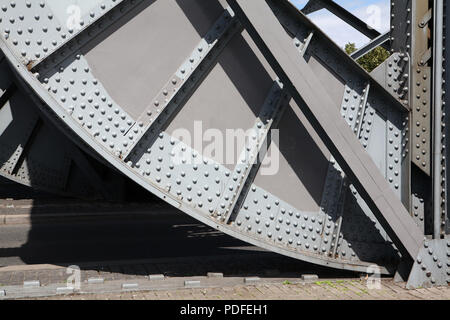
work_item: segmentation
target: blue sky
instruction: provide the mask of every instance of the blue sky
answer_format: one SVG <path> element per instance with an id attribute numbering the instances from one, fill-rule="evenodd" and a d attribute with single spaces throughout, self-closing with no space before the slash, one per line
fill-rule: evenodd
<path id="1" fill-rule="evenodd" d="M 390 2 L 389 0 L 333 0 L 342 6 L 367 23 L 367 24 L 381 32 L 385 32 L 389 30 Z M 325 10 L 321 10 L 308 16 L 311 20 L 330 36 L 338 45 L 343 46 L 349 42 L 354 42 L 358 47 L 361 46 L 370 40 L 327 11 Z M 301 9 L 309 1 L 305 0 L 289 0 Z"/>

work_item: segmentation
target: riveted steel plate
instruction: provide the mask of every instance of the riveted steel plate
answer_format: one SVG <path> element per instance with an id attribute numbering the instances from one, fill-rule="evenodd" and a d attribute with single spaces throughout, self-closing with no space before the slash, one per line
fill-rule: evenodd
<path id="1" fill-rule="evenodd" d="M 444 53 L 445 61 L 443 62 L 443 66 L 446 71 L 444 74 L 444 95 L 443 100 L 445 103 L 443 109 L 445 113 L 444 121 L 446 125 L 443 131 L 445 137 L 444 142 L 446 159 L 445 160 L 445 174 L 444 178 L 447 182 L 449 178 L 449 163 L 450 157 L 448 156 L 449 144 L 450 126 L 448 125 L 450 117 L 450 111 L 449 113 L 450 103 L 450 72 L 448 72 L 449 63 L 450 59 L 450 50 L 447 49 L 450 48 L 450 28 L 446 27 L 444 31 L 445 33 L 445 39 L 444 46 L 446 49 Z M 450 216 L 448 196 L 448 190 L 446 187 L 444 192 L 445 202 L 445 230 L 446 234 L 450 234 Z M 445 5 L 445 13 L 444 20 L 445 26 L 449 22 L 450 12 L 450 6 L 447 2 Z"/>
<path id="2" fill-rule="evenodd" d="M 411 112 L 411 160 L 417 167 L 430 176 L 431 166 L 431 72 L 428 51 L 429 53 L 430 19 L 430 9 L 427 1 L 413 0 L 392 2 L 391 11 L 391 38 L 392 52 L 400 53 L 400 57 L 391 58 L 388 63 L 387 74 L 391 80 L 389 81 L 395 90 L 395 94 L 405 105 L 409 105 Z"/>
<path id="3" fill-rule="evenodd" d="M 39 190 L 61 195 L 91 199 L 103 198 L 100 186 L 93 182 L 86 173 L 80 163 L 79 159 L 86 157 L 78 148 L 49 121 L 41 116 L 35 103 L 14 77 L 6 60 L 0 64 L 1 72 L 1 82 L 2 100 L 4 104 L 0 109 L 0 143 L 1 165 L 0 174 L 4 177 L 13 181 Z M 74 158 L 74 149 L 78 156 Z"/>
<path id="4" fill-rule="evenodd" d="M 414 263 L 407 285 L 408 288 L 439 286 L 445 286 L 450 284 L 450 241 L 444 239 L 440 240 L 436 239 L 434 240 L 426 240 L 417 257 Z"/>

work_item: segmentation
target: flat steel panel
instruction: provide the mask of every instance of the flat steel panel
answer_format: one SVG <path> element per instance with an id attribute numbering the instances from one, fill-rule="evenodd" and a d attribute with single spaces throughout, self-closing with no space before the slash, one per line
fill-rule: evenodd
<path id="1" fill-rule="evenodd" d="M 133 118 L 137 119 L 151 103 L 159 91 L 188 56 L 213 23 L 224 12 L 222 7 L 217 1 L 202 1 L 196 0 L 180 1 L 170 0 L 162 1 L 148 0 L 139 5 L 140 11 L 129 14 L 116 23 L 114 32 L 109 35 L 86 53 L 86 59 L 93 69 L 93 73 L 103 84 L 114 100 L 126 110 Z"/>
<path id="2" fill-rule="evenodd" d="M 260 170 L 255 180 L 255 184 L 276 195 L 296 208 L 300 210 L 315 212 L 319 210 L 327 172 L 329 163 L 330 153 L 314 133 L 313 129 L 307 124 L 305 124 L 305 117 L 293 101 L 290 106 L 286 111 L 278 126 L 279 130 L 279 141 L 269 149 L 268 153 L 274 160 L 277 159 L 277 154 L 274 148 L 279 150 L 279 159 L 278 172 L 274 175 L 269 175 L 261 174 L 265 171 Z"/>
<path id="3" fill-rule="evenodd" d="M 317 57 L 311 56 L 307 61 L 309 66 L 316 76 L 321 82 L 326 89 L 327 93 L 332 99 L 337 109 L 340 109 L 341 105 L 341 102 L 343 98 L 344 92 L 345 81 L 342 79 L 330 69 L 321 61 Z"/>
<path id="4" fill-rule="evenodd" d="M 218 59 L 216 65 L 207 77 L 184 106 L 180 106 L 177 114 L 167 127 L 166 132 L 172 136 L 177 129 L 187 130 L 192 138 L 196 137 L 194 130 L 195 123 L 202 130 L 201 135 L 210 129 L 217 129 L 225 139 L 223 145 L 223 157 L 217 154 L 209 155 L 215 160 L 232 170 L 244 146 L 242 139 L 235 139 L 236 143 L 227 138 L 227 129 L 230 134 L 239 133 L 242 137 L 242 133 L 252 128 L 264 102 L 265 95 L 270 89 L 274 80 L 264 68 L 255 54 L 242 35 L 236 35 L 225 49 Z M 212 142 L 209 137 L 201 147 L 203 149 Z M 236 147 L 225 150 L 227 143 Z M 190 145 L 199 152 L 200 146 Z M 229 159 L 234 161 L 223 161 Z"/>

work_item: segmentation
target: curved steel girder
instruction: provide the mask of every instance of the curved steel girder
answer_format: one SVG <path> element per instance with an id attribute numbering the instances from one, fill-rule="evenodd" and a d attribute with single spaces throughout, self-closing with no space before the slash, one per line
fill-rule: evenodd
<path id="1" fill-rule="evenodd" d="M 355 261 L 355 262 L 326 257 L 322 257 L 304 252 L 295 252 L 284 247 L 271 245 L 261 239 L 249 237 L 243 233 L 238 231 L 232 226 L 225 224 L 221 224 L 214 220 L 200 213 L 192 207 L 182 203 L 160 187 L 146 181 L 138 172 L 131 170 L 128 166 L 113 155 L 99 148 L 93 137 L 87 133 L 79 133 L 80 137 L 92 148 L 96 148 L 100 155 L 103 155 L 105 159 L 109 161 L 125 175 L 160 198 L 201 222 L 227 234 L 256 246 L 294 258 L 317 264 L 345 270 L 365 272 L 372 263 L 368 262 Z M 19 64 L 18 71 L 34 91 L 48 103 L 50 109 L 42 109 L 54 123 L 58 123 L 57 117 L 61 117 L 65 116 L 65 112 L 59 105 L 55 104 L 53 98 L 45 96 L 47 93 L 29 72 Z M 74 132 L 80 132 L 80 127 L 73 119 L 65 122 Z M 385 274 L 390 274 L 394 270 L 381 267 L 381 272 Z M 2 50 L 9 50 L 2 46 Z M 10 56 L 14 59 L 13 55 Z"/>
<path id="2" fill-rule="evenodd" d="M 85 78 L 90 84 L 93 80 L 94 87 L 89 89 L 91 93 L 102 98 L 86 102 L 85 108 L 89 107 L 102 112 L 101 106 L 103 101 L 102 94 L 104 94 L 106 102 L 110 98 L 108 93 L 91 74 L 90 66 L 83 56 L 86 52 L 76 47 L 74 55 L 65 53 L 65 58 L 57 64 L 54 65 L 63 67 L 56 74 L 50 61 L 44 61 L 41 75 L 37 77 L 30 72 L 28 66 L 23 64 L 20 57 L 21 53 L 14 49 L 14 44 L 2 41 L 1 45 L 8 58 L 17 69 L 16 70 L 24 80 L 30 87 L 49 107 L 42 106 L 42 109 L 56 124 L 61 125 L 61 121 L 70 128 L 83 141 L 91 148 L 95 150 L 107 161 L 113 165 L 123 173 L 147 189 L 186 213 L 209 225 L 238 238 L 261 247 L 293 257 L 307 261 L 336 268 L 352 270 L 365 271 L 370 262 L 366 262 L 354 260 L 332 257 L 315 253 L 311 247 L 311 251 L 304 249 L 300 250 L 289 246 L 286 242 L 268 241 L 254 233 L 249 233 L 243 226 L 239 227 L 235 217 L 231 224 L 223 223 L 221 220 L 207 212 L 198 203 L 194 206 L 188 203 L 188 198 L 178 197 L 175 191 L 166 185 L 160 184 L 161 180 L 165 179 L 161 174 L 161 177 L 148 178 L 146 171 L 142 168 L 145 164 L 139 162 L 139 159 L 132 159 L 143 155 L 138 152 L 141 147 L 137 144 L 138 150 L 128 153 L 132 158 L 131 167 L 124 162 L 122 155 L 125 150 L 118 150 L 110 144 L 109 140 L 113 140 L 114 136 L 103 137 L 103 136 L 96 134 L 96 128 L 89 128 L 88 123 L 79 119 L 81 114 L 78 109 L 72 108 L 69 101 L 72 97 L 68 95 L 67 97 L 58 94 L 58 87 L 62 92 L 66 91 L 63 84 L 59 88 L 57 84 L 62 80 L 72 82 L 69 72 L 73 73 L 73 77 L 77 76 L 77 70 L 83 71 L 83 78 L 74 78 L 74 82 L 78 81 L 83 82 Z M 208 67 L 207 58 L 219 55 L 220 51 L 216 53 L 215 46 L 225 47 L 227 35 L 222 39 L 222 33 L 217 34 L 216 28 L 212 27 L 213 32 L 208 34 L 205 38 L 201 40 L 199 47 L 209 54 L 204 56 L 195 53 L 185 62 L 189 65 L 190 60 L 195 60 L 195 68 L 200 65 L 199 70 L 194 70 L 192 75 L 185 75 L 188 69 L 181 67 L 172 79 L 167 85 L 169 86 L 175 82 L 192 84 L 193 89 L 187 88 L 194 91 L 202 84 L 192 82 L 193 77 L 202 79 L 206 77 L 212 66 Z M 119 111 L 110 114 L 112 119 L 118 114 L 117 120 L 119 128 L 123 124 L 125 133 L 134 133 L 131 129 L 135 124 L 133 120 L 136 116 L 132 117 L 115 103 L 111 102 Z M 301 218 L 312 218 L 320 225 L 319 220 L 323 225 L 325 216 L 322 212 L 308 212 L 297 210 L 291 206 L 293 212 L 297 212 Z M 227 169 L 205 158 L 210 166 L 208 170 L 212 172 L 217 171 L 221 174 L 226 177 Z M 159 138 L 157 133 L 154 138 L 160 139 L 168 145 L 179 143 L 163 132 Z M 281 204 L 287 208 L 291 208 L 288 204 L 277 197 L 270 195 L 274 203 Z M 267 198 L 263 189 L 255 187 L 253 193 L 262 198 Z M 179 87 L 177 84 L 174 89 L 178 90 L 176 97 L 182 97 L 186 87 Z M 164 147 L 163 142 L 159 146 L 152 141 L 147 143 L 151 143 L 154 152 L 162 146 Z M 136 135 L 144 136 L 147 131 L 137 129 Z M 245 202 L 238 207 L 243 209 L 238 213 L 245 211 Z M 158 156 L 152 156 L 149 161 L 158 160 Z M 168 2 L 164 2 L 163 6 L 160 2 L 156 4 L 164 7 Z M 87 116 L 91 113 L 87 111 L 81 117 Z M 188 100 L 190 95 L 180 100 L 182 101 Z M 212 76 L 216 77 L 216 69 L 214 69 Z M 244 200 L 253 200 L 247 195 Z M 163 97 L 166 89 L 162 89 L 161 93 Z M 97 45 L 90 43 L 91 49 Z M 89 36 L 81 34 L 79 36 L 86 36 L 89 40 Z M 46 80 L 46 73 L 50 75 Z M 94 105 L 99 102 L 98 108 Z M 214 37 L 221 38 L 216 41 Z M 206 66 L 206 71 L 201 69 Z M 177 181 L 172 181 L 174 186 Z M 212 211 L 217 215 L 217 210 Z M 116 143 L 122 143 L 122 139 Z M 383 272 L 389 272 L 385 268 Z M 150 125 L 149 129 L 155 128 Z M 223 22 L 218 21 L 221 26 Z M 44 66 L 48 62 L 49 66 Z M 166 166 L 171 166 L 167 162 Z M 162 159 L 163 154 L 159 155 Z M 173 5 L 171 2 L 168 6 Z M 221 30 L 220 26 L 217 30 Z M 114 101 L 111 97 L 110 101 Z M 168 108 L 168 112 L 172 109 Z M 57 89 L 55 94 L 54 89 Z M 83 109 L 82 105 L 79 106 Z M 176 120 L 176 114 L 174 114 Z"/>

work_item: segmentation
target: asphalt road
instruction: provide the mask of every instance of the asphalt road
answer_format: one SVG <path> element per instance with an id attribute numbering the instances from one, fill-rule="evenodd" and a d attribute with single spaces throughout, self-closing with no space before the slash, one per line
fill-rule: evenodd
<path id="1" fill-rule="evenodd" d="M 322 277 L 333 277 L 356 276 L 354 274 L 315 265 L 276 254 L 253 246 L 217 231 L 201 223 L 168 205 L 144 207 L 144 214 L 136 214 L 130 206 L 125 206 L 125 210 L 120 209 L 119 215 L 110 215 L 107 208 L 106 215 L 100 216 L 85 214 L 74 217 L 59 217 L 51 221 L 42 220 L 42 211 L 31 210 L 31 224 L 0 225 L 0 267 L 8 266 L 33 265 L 53 264 L 58 266 L 77 265 L 85 265 L 86 270 L 96 269 L 101 270 L 106 267 L 117 264 L 131 266 L 122 268 L 122 274 L 134 274 L 133 267 L 140 265 L 151 268 L 157 265 L 159 270 L 165 274 L 186 275 L 202 275 L 214 269 L 227 274 L 247 274 L 264 276 L 268 271 L 277 273 L 281 276 L 317 273 Z M 67 209 L 58 206 L 57 212 L 68 212 L 74 209 L 72 204 Z M 93 211 L 103 209 L 94 205 Z M 48 204 L 43 208 L 52 208 Z"/>
<path id="2" fill-rule="evenodd" d="M 32 264 L 105 261 L 132 260 L 197 256 L 224 255 L 249 252 L 253 254 L 260 249 L 251 246 L 214 230 L 173 209 L 173 213 L 162 216 L 136 217 L 131 218 L 121 217 L 111 217 L 82 221 L 74 221 L 66 222 L 62 221 L 22 225 L 8 225 L 0 227 L 0 266 L 26 264 Z"/>

